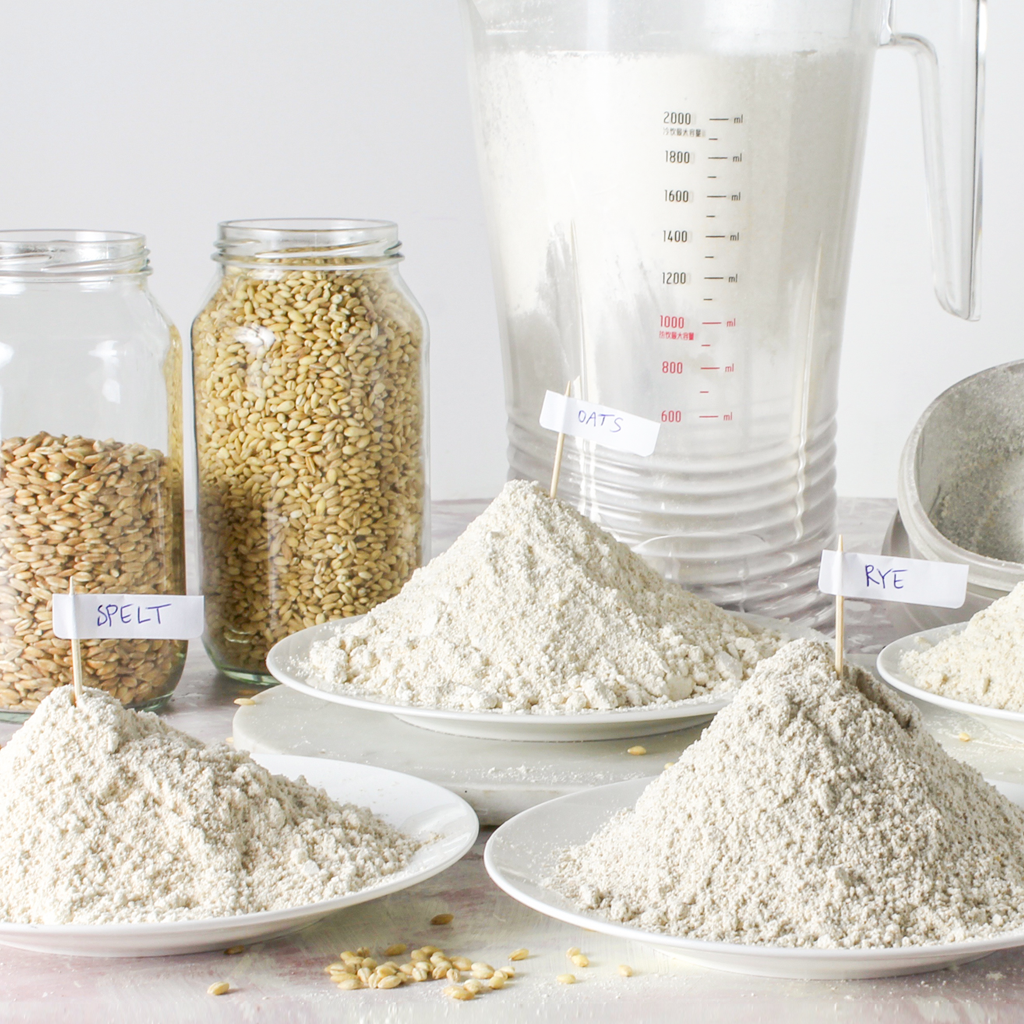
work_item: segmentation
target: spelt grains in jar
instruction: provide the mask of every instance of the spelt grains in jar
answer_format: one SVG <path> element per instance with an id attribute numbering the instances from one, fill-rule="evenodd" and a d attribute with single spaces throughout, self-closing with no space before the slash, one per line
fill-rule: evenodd
<path id="1" fill-rule="evenodd" d="M 399 275 L 400 248 L 396 226 L 388 221 L 314 220 L 235 221 L 221 224 L 215 257 L 222 267 L 213 293 L 192 328 L 203 591 L 206 599 L 206 647 L 217 667 L 233 678 L 272 683 L 264 662 L 271 645 L 289 634 L 325 621 L 361 614 L 396 594 L 423 558 L 426 499 L 426 325 L 421 311 Z"/>
<path id="2" fill-rule="evenodd" d="M 182 491 L 181 340 L 147 291 L 148 253 L 143 235 L 99 231 L 1 231 L 0 240 L 0 719 L 18 719 L 31 712 L 52 688 L 71 682 L 70 643 L 52 632 L 52 594 L 67 592 L 71 577 L 80 593 L 181 594 L 185 588 Z M 187 645 L 177 640 L 82 640 L 85 685 L 98 686 L 132 707 L 155 708 L 167 700 L 181 674 Z"/>

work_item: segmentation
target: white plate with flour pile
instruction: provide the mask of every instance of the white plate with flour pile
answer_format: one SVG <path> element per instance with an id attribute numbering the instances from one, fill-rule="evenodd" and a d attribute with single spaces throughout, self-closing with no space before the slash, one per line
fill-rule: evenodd
<path id="1" fill-rule="evenodd" d="M 390 824 L 423 843 L 406 868 L 386 877 L 378 884 L 332 900 L 280 910 L 218 918 L 160 923 L 73 925 L 27 925 L 0 922 L 0 945 L 54 954 L 105 957 L 161 956 L 211 951 L 273 938 L 309 926 L 333 912 L 405 889 L 435 875 L 458 861 L 472 846 L 478 834 L 477 816 L 464 800 L 440 786 L 399 772 L 322 758 L 281 755 L 255 755 L 253 759 L 272 772 L 296 779 L 302 774 L 310 784 L 323 788 L 335 801 L 366 806 Z"/>
<path id="2" fill-rule="evenodd" d="M 669 732 L 702 724 L 729 703 L 732 694 L 710 695 L 666 705 L 558 714 L 503 713 L 499 710 L 465 711 L 405 704 L 391 704 L 366 695 L 336 693 L 319 687 L 307 663 L 313 643 L 331 638 L 341 629 L 360 620 L 362 615 L 348 619 L 316 625 L 295 633 L 276 644 L 267 655 L 267 668 L 277 680 L 290 688 L 325 701 L 361 709 L 392 714 L 403 721 L 436 732 L 477 738 L 522 741 L 573 741 L 633 738 Z M 778 631 L 790 639 L 805 638 L 829 642 L 823 635 L 812 629 L 757 615 L 733 613 L 748 624 Z"/>
<path id="3" fill-rule="evenodd" d="M 613 784 L 559 798 L 520 813 L 497 830 L 486 845 L 483 863 L 493 881 L 514 899 L 547 916 L 572 925 L 630 941 L 646 942 L 662 952 L 711 969 L 768 977 L 802 979 L 851 979 L 884 977 L 931 971 L 964 964 L 1001 950 L 1024 946 L 1024 932 L 989 939 L 943 944 L 891 948 L 853 949 L 796 948 L 722 943 L 687 939 L 611 921 L 594 911 L 583 910 L 543 883 L 552 874 L 560 851 L 586 842 L 615 814 L 634 805 L 643 790 L 652 782 L 649 778 Z"/>
<path id="4" fill-rule="evenodd" d="M 963 622 L 934 628 L 911 634 L 891 643 L 880 652 L 877 659 L 878 672 L 888 683 L 905 694 L 938 707 L 966 715 L 999 732 L 1024 742 L 1024 713 L 955 700 L 916 686 L 914 677 L 900 666 L 904 654 L 911 651 L 924 651 L 950 636 L 962 632 L 969 623 Z"/>

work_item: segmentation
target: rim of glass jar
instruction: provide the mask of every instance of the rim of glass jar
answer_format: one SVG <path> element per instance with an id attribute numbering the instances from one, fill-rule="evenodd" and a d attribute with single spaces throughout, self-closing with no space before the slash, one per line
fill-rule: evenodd
<path id="1" fill-rule="evenodd" d="M 144 235 L 133 232 L 72 229 L 0 229 L 0 280 L 29 279 L 37 280 L 102 278 L 124 275 L 149 275 L 151 271 Z"/>
<path id="2" fill-rule="evenodd" d="M 312 266 L 366 266 L 390 264 L 402 260 L 397 223 L 385 220 L 333 218 L 268 218 L 226 221 L 219 224 L 213 259 L 222 264 L 241 267 L 308 269 Z"/>

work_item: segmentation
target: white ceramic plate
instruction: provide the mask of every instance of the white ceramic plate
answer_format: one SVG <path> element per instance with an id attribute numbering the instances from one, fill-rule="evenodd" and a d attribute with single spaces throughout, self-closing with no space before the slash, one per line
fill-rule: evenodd
<path id="1" fill-rule="evenodd" d="M 322 758 L 256 754 L 253 758 L 271 771 L 293 778 L 303 775 L 309 783 L 323 788 L 334 800 L 366 806 L 395 827 L 426 843 L 414 856 L 409 865 L 376 885 L 343 897 L 289 909 L 203 920 L 163 923 L 91 925 L 21 925 L 0 922 L 0 945 L 54 954 L 102 957 L 131 957 L 172 955 L 209 951 L 269 939 L 311 925 L 335 911 L 402 890 L 435 875 L 459 860 L 474 844 L 479 829 L 475 813 L 465 801 L 444 788 L 403 773 Z"/>
<path id="2" fill-rule="evenodd" d="M 516 900 L 556 920 L 626 940 L 646 942 L 663 952 L 712 969 L 769 977 L 807 979 L 854 979 L 892 976 L 935 970 L 976 960 L 995 951 L 1024 946 L 1024 932 L 992 939 L 928 946 L 866 950 L 800 949 L 707 942 L 682 938 L 612 922 L 593 911 L 581 910 L 567 899 L 542 885 L 542 880 L 550 875 L 560 850 L 587 841 L 614 813 L 632 806 L 651 779 L 640 779 L 601 787 L 560 798 L 522 812 L 495 831 L 485 848 L 485 867 L 495 883 Z"/>
<path id="3" fill-rule="evenodd" d="M 468 712 L 435 707 L 390 704 L 370 697 L 335 693 L 317 687 L 305 664 L 313 643 L 334 636 L 340 627 L 359 621 L 361 615 L 348 619 L 309 627 L 282 640 L 273 647 L 267 657 L 267 669 L 280 682 L 298 691 L 323 700 L 366 710 L 389 713 L 404 721 L 432 731 L 475 738 L 526 741 L 574 741 L 646 736 L 689 728 L 709 719 L 729 703 L 731 696 L 699 698 L 675 705 L 563 714 L 504 714 L 499 711 Z M 779 631 L 791 639 L 803 637 L 829 642 L 823 635 L 811 629 L 756 615 L 738 614 L 739 618 L 750 624 Z"/>
<path id="4" fill-rule="evenodd" d="M 879 674 L 894 687 L 908 695 L 930 704 L 966 715 L 1005 735 L 1024 742 L 1024 713 L 962 702 L 942 696 L 916 686 L 914 677 L 901 668 L 900 663 L 903 654 L 912 650 L 923 651 L 949 636 L 964 630 L 967 622 L 937 627 L 908 635 L 886 646 L 878 655 L 877 666 Z"/>

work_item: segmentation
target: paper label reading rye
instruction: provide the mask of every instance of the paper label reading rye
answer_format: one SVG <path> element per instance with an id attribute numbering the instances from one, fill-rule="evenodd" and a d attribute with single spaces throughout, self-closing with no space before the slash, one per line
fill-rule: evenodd
<path id="1" fill-rule="evenodd" d="M 151 639 L 185 640 L 199 638 L 204 630 L 204 599 L 200 596 L 124 594 L 53 594 L 53 631 L 57 637 L 64 639 Z"/>
<path id="2" fill-rule="evenodd" d="M 547 390 L 540 416 L 540 425 L 553 431 L 590 440 L 605 447 L 646 457 L 653 454 L 660 428 L 660 423 L 605 406 L 587 402 Z"/>
<path id="3" fill-rule="evenodd" d="M 822 552 L 818 586 L 822 592 L 852 598 L 893 601 L 959 609 L 965 602 L 968 568 L 964 565 L 905 558 L 826 550 Z"/>

